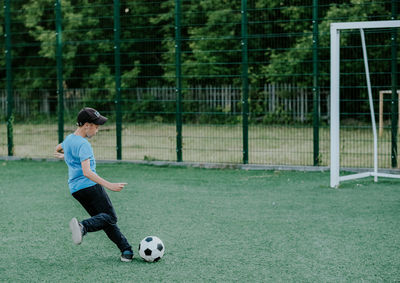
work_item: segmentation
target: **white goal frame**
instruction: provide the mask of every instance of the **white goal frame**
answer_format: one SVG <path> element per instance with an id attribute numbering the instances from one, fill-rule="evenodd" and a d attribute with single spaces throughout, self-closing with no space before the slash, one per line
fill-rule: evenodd
<path id="1" fill-rule="evenodd" d="M 331 62 L 330 71 L 331 106 L 330 125 L 330 138 L 331 142 L 330 147 L 330 186 L 334 188 L 339 186 L 340 181 L 343 181 L 373 176 L 376 183 L 379 177 L 400 178 L 400 175 L 394 174 L 378 173 L 377 144 L 377 133 L 374 110 L 372 96 L 372 92 L 368 64 L 368 60 L 364 34 L 364 29 L 385 28 L 400 28 L 400 20 L 393 20 L 391 21 L 379 21 L 357 22 L 330 23 L 330 46 L 331 54 L 330 58 Z M 340 75 L 340 30 L 360 29 L 366 77 L 371 116 L 374 144 L 374 170 L 371 172 L 366 172 L 348 175 L 344 176 L 340 176 L 340 112 L 339 108 L 340 96 L 340 83 L 339 79 Z"/>

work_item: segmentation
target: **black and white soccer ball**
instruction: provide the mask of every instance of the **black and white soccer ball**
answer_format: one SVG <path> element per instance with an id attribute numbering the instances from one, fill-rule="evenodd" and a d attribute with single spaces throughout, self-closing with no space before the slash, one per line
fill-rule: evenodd
<path id="1" fill-rule="evenodd" d="M 140 242 L 139 247 L 139 254 L 145 261 L 150 262 L 156 262 L 160 260 L 163 256 L 165 251 L 165 247 L 163 243 L 158 237 L 154 236 L 147 236 Z"/>

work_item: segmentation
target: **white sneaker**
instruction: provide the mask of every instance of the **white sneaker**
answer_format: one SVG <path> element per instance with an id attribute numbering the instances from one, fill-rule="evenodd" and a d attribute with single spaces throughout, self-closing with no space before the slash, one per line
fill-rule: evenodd
<path id="1" fill-rule="evenodd" d="M 123 262 L 131 262 L 133 259 L 134 255 L 132 251 L 130 250 L 125 250 L 127 251 L 122 252 L 120 259 Z"/>
<path id="2" fill-rule="evenodd" d="M 77 245 L 81 244 L 82 240 L 82 231 L 78 221 L 74 216 L 69 223 L 69 225 L 72 235 L 72 241 Z"/>

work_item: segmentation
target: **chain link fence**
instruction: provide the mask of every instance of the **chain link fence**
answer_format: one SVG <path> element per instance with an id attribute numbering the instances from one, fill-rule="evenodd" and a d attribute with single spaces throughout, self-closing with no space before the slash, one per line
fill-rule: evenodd
<path id="1" fill-rule="evenodd" d="M 330 55 L 329 44 L 329 24 L 333 22 L 390 20 L 398 19 L 399 7 L 397 1 L 284 1 L 246 0 L 229 2 L 210 0 L 122 1 L 81 1 L 59 0 L 16 1 L 5 0 L 0 10 L 0 51 L 5 55 L 0 58 L 0 156 L 13 156 L 33 158 L 51 158 L 54 146 L 75 129 L 75 118 L 81 107 L 95 107 L 110 120 L 92 140 L 97 159 L 151 160 L 279 165 L 329 165 L 329 117 L 330 113 L 329 80 Z M 373 141 L 359 30 L 343 32 L 341 54 L 341 166 L 346 167 L 373 167 Z M 398 38 L 396 29 L 366 30 L 366 37 L 376 116 L 380 128 L 379 159 L 381 168 L 397 167 L 398 96 L 391 94 L 399 82 L 398 63 Z"/>

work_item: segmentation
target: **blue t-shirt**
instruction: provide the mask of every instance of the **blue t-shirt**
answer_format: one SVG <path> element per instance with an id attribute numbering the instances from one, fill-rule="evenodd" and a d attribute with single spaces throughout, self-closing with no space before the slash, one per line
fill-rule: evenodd
<path id="1" fill-rule="evenodd" d="M 69 172 L 69 177 L 68 182 L 71 194 L 82 189 L 95 185 L 96 183 L 87 178 L 83 174 L 81 163 L 83 161 L 90 159 L 90 168 L 94 173 L 96 168 L 96 164 L 92 148 L 90 143 L 83 137 L 71 134 L 66 137 L 66 138 L 61 145 L 63 149 L 64 153 L 64 160 L 68 166 Z"/>

